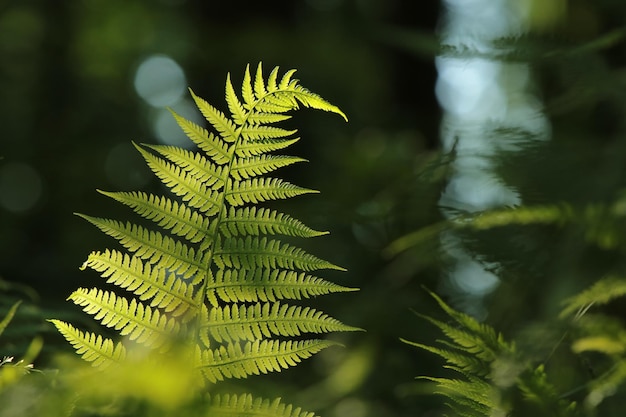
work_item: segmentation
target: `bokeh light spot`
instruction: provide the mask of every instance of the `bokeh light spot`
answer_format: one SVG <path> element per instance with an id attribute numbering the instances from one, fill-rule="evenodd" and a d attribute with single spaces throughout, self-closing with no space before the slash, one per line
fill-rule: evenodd
<path id="1" fill-rule="evenodd" d="M 467 118 L 479 118 L 492 117 L 506 110 L 506 101 L 503 93 L 497 81 L 500 69 L 500 64 L 495 62 L 483 59 L 459 59 L 439 56 L 436 60 L 439 75 L 436 85 L 436 95 L 442 107 L 447 111 L 455 115 Z"/>
<path id="2" fill-rule="evenodd" d="M 479 263 L 469 259 L 457 262 L 456 269 L 451 275 L 452 278 L 455 285 L 464 292 L 476 296 L 482 296 L 491 293 L 499 283 L 499 278 L 492 273 L 488 271 Z"/>
<path id="3" fill-rule="evenodd" d="M 152 123 L 152 130 L 158 141 L 163 144 L 188 148 L 194 145 L 187 137 L 174 118 L 170 111 L 161 108 L 156 114 Z M 188 100 L 182 100 L 175 105 L 172 109 L 178 114 L 184 118 L 191 121 L 196 124 L 202 126 L 204 120 L 202 116 L 195 106 Z"/>
<path id="4" fill-rule="evenodd" d="M 167 56 L 163 55 L 153 55 L 144 60 L 139 66 L 136 72 L 134 84 L 137 94 L 153 107 L 163 107 L 170 106 L 179 101 L 185 91 L 186 85 L 186 81 L 184 73 L 182 69 L 174 60 Z"/>

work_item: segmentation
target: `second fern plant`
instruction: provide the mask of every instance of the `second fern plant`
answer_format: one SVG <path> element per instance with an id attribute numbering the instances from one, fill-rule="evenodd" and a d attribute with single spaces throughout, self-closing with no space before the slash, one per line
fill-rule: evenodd
<path id="1" fill-rule="evenodd" d="M 292 305 L 283 301 L 352 290 L 312 275 L 316 270 L 341 268 L 280 240 L 277 236 L 313 237 L 325 234 L 308 227 L 289 215 L 259 205 L 264 202 L 316 192 L 267 175 L 281 167 L 304 161 L 297 157 L 272 154 L 296 142 L 295 131 L 282 129 L 275 125 L 291 117 L 285 113 L 303 106 L 345 115 L 341 110 L 301 86 L 290 70 L 280 78 L 276 67 L 265 80 L 260 63 L 254 77 L 246 67 L 240 100 L 228 76 L 225 93 L 230 117 L 192 93 L 195 103 L 215 131 L 210 131 L 174 113 L 175 120 L 199 149 L 195 152 L 174 146 L 135 145 L 151 169 L 170 191 L 170 195 L 157 195 L 140 192 L 99 192 L 131 208 L 140 216 L 153 222 L 155 226 L 147 227 L 137 223 L 80 215 L 105 233 L 117 239 L 124 248 L 92 252 L 82 267 L 97 270 L 107 282 L 123 289 L 125 293 L 97 288 L 78 288 L 69 298 L 105 326 L 116 331 L 125 338 L 119 341 L 77 329 L 67 322 L 51 320 L 84 359 L 101 367 L 124 361 L 132 346 L 143 346 L 152 350 L 167 351 L 174 341 L 181 341 L 193 351 L 195 368 L 211 383 L 233 377 L 238 378 L 288 368 L 334 343 L 310 336 L 327 332 L 357 330 L 313 308 Z"/>

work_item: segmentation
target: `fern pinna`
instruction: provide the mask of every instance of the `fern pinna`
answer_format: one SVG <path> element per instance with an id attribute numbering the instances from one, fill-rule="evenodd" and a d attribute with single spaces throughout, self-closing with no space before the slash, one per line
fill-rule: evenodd
<path id="1" fill-rule="evenodd" d="M 446 361 L 445 367 L 455 372 L 457 376 L 452 378 L 425 376 L 420 377 L 435 384 L 434 392 L 446 398 L 454 416 L 465 417 L 519 416 L 554 417 L 582 417 L 582 411 L 576 402 L 558 394 L 555 386 L 549 381 L 544 363 L 537 363 L 518 352 L 514 343 L 508 341 L 491 326 L 479 322 L 474 318 L 451 307 L 435 294 L 430 293 L 451 321 L 442 321 L 426 316 L 422 316 L 439 329 L 446 338 L 437 341 L 439 345 L 435 346 L 412 342 L 403 339 L 404 342 L 437 355 Z"/>
<path id="2" fill-rule="evenodd" d="M 91 253 L 83 266 L 97 270 L 106 281 L 134 294 L 132 299 L 109 290 L 79 288 L 68 297 L 103 324 L 127 338 L 118 342 L 93 333 L 83 332 L 60 320 L 51 321 L 84 358 L 99 366 L 122 361 L 130 345 L 142 345 L 165 351 L 172 337 L 185 340 L 194 347 L 195 366 L 211 382 L 280 370 L 289 367 L 334 343 L 326 340 L 300 336 L 355 329 L 315 309 L 288 304 L 283 301 L 352 290 L 311 275 L 314 270 L 341 268 L 280 240 L 275 236 L 312 237 L 326 234 L 308 227 L 293 217 L 258 205 L 269 200 L 284 199 L 316 191 L 265 175 L 285 166 L 304 161 L 297 157 L 271 154 L 296 142 L 295 131 L 274 126 L 291 117 L 285 113 L 303 106 L 333 112 L 345 117 L 341 110 L 301 86 L 290 70 L 279 79 L 276 67 L 265 81 L 260 63 L 254 77 L 246 67 L 240 101 L 228 75 L 225 94 L 230 117 L 191 92 L 196 105 L 216 132 L 211 132 L 174 113 L 175 120 L 198 148 L 196 152 L 178 147 L 158 145 L 135 145 L 151 169 L 170 191 L 170 195 L 155 195 L 142 192 L 100 192 L 135 210 L 138 215 L 155 223 L 155 227 L 84 215 L 79 215 L 119 241 L 126 251 L 111 249 Z"/>

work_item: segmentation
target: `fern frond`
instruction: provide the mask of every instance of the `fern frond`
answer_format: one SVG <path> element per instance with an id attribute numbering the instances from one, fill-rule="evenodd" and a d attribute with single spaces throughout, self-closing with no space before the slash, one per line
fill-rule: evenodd
<path id="1" fill-rule="evenodd" d="M 274 67 L 268 76 L 267 87 L 268 94 L 278 90 L 277 79 L 278 77 L 279 67 Z"/>
<path id="2" fill-rule="evenodd" d="M 290 70 L 281 79 L 276 67 L 265 81 L 260 63 L 253 79 L 247 67 L 240 97 L 235 90 L 229 74 L 226 81 L 225 95 L 228 115 L 191 92 L 194 101 L 215 133 L 172 112 L 177 123 L 199 150 L 192 151 L 174 146 L 134 144 L 148 166 L 173 195 L 167 196 L 133 192 L 100 192 L 133 209 L 137 215 L 154 223 L 146 225 L 84 215 L 79 215 L 119 242 L 125 250 L 106 250 L 90 254 L 82 268 L 91 267 L 111 284 L 132 293 L 135 298 L 126 298 L 111 291 L 78 288 L 69 298 L 103 325 L 136 342 L 152 348 L 169 348 L 168 337 L 178 338 L 196 350 L 197 369 L 211 381 L 277 371 L 292 365 L 335 343 L 318 340 L 292 340 L 303 335 L 356 330 L 320 311 L 304 306 L 290 306 L 277 301 L 354 290 L 305 274 L 309 271 L 324 269 L 345 270 L 297 247 L 266 236 L 314 237 L 328 233 L 314 230 L 296 219 L 274 210 L 258 207 L 258 203 L 318 192 L 264 175 L 306 159 L 293 156 L 268 154 L 283 149 L 299 140 L 292 137 L 296 131 L 274 126 L 290 117 L 286 112 L 308 106 L 345 115 L 336 107 L 300 86 Z M 110 346 L 95 335 L 76 334 L 70 337 L 77 349 L 86 344 Z M 59 326 L 69 335 L 71 328 Z"/>
<path id="3" fill-rule="evenodd" d="M 563 417 L 572 417 L 581 415 L 578 410 L 576 402 L 563 398 L 558 394 L 554 385 L 549 382 L 543 365 L 539 365 L 534 369 L 530 370 L 519 377 L 517 384 L 525 401 L 531 404 L 544 415 Z"/>
<path id="4" fill-rule="evenodd" d="M 253 126 L 256 125 L 260 125 L 276 123 L 291 119 L 290 115 L 275 113 L 267 113 L 256 111 L 254 111 L 248 114 L 247 123 Z"/>
<path id="5" fill-rule="evenodd" d="M 114 220 L 91 217 L 81 214 L 76 214 L 91 223 L 107 234 L 119 240 L 122 245 L 137 256 L 154 264 L 158 262 L 160 267 L 169 269 L 173 272 L 181 274 L 186 278 L 194 278 L 194 283 L 203 278 L 203 272 L 207 256 L 180 242 L 158 232 L 149 230 L 141 226 L 128 223 L 124 224 Z"/>
<path id="6" fill-rule="evenodd" d="M 105 291 L 95 288 L 88 290 L 80 287 L 67 298 L 82 307 L 85 312 L 92 315 L 104 325 L 119 331 L 122 336 L 128 335 L 130 339 L 143 344 L 157 348 L 163 345 L 168 339 L 179 332 L 181 326 L 173 319 L 169 318 L 164 314 L 160 313 L 158 309 L 154 309 L 134 299 L 128 300 L 109 291 Z"/>
<path id="7" fill-rule="evenodd" d="M 263 268 L 274 269 L 280 268 L 287 269 L 298 269 L 304 271 L 312 271 L 322 269 L 346 270 L 338 266 L 307 253 L 301 249 L 281 242 L 277 240 L 269 240 L 264 237 L 260 239 L 256 237 L 248 236 L 244 239 L 236 238 L 226 239 L 217 246 L 214 255 L 214 261 L 219 268 L 251 269 Z"/>
<path id="8" fill-rule="evenodd" d="M 230 343 L 213 350 L 198 351 L 196 355 L 197 365 L 208 380 L 214 383 L 229 378 L 245 378 L 250 375 L 258 375 L 281 370 L 293 366 L 316 353 L 328 347 L 338 344 L 334 342 L 324 340 L 284 341 L 263 339 L 250 342 L 246 342 L 243 346 L 239 343 Z"/>
<path id="9" fill-rule="evenodd" d="M 429 377 L 420 377 L 437 383 L 439 393 L 452 401 L 448 405 L 460 416 L 481 416 L 490 417 L 494 415 L 505 415 L 509 411 L 503 409 L 506 405 L 501 404 L 501 388 L 496 381 L 497 361 L 515 358 L 515 346 L 511 343 L 506 342 L 502 336 L 491 327 L 477 321 L 473 318 L 448 306 L 441 298 L 434 294 L 430 293 L 444 311 L 456 323 L 448 323 L 425 316 L 421 316 L 440 329 L 448 339 L 438 341 L 443 347 L 430 346 L 404 340 L 404 342 L 442 357 L 446 362 L 445 367 L 453 370 L 464 376 L 464 380 L 456 379 Z M 512 371 L 507 367 L 508 372 Z"/>
<path id="10" fill-rule="evenodd" d="M 564 307 L 560 315 L 561 318 L 572 315 L 574 313 L 578 312 L 582 314 L 590 307 L 595 304 L 600 305 L 606 304 L 616 298 L 626 295 L 626 278 L 615 276 L 608 276 L 599 280 L 588 289 L 574 296 L 567 299 L 563 302 Z"/>
<path id="11" fill-rule="evenodd" d="M 227 104 L 232 115 L 235 123 L 240 126 L 246 123 L 247 116 L 247 112 L 243 105 L 239 100 L 232 85 L 230 74 L 227 75 L 225 96 Z"/>
<path id="12" fill-rule="evenodd" d="M 439 296 L 431 292 L 430 294 L 444 311 L 449 316 L 462 326 L 473 332 L 475 332 L 483 338 L 487 343 L 493 347 L 501 347 L 506 349 L 509 347 L 501 344 L 504 342 L 500 334 L 499 336 L 492 327 L 478 321 L 469 315 L 456 310 L 447 305 Z"/>
<path id="13" fill-rule="evenodd" d="M 496 409 L 498 405 L 495 394 L 491 385 L 480 379 L 472 377 L 467 381 L 455 379 L 428 377 L 420 377 L 424 379 L 437 383 L 439 389 L 438 393 L 447 397 L 454 401 L 455 403 L 464 407 L 468 407 L 479 414 L 487 417 L 492 415 L 492 411 Z"/>
<path id="14" fill-rule="evenodd" d="M 298 408 L 282 403 L 280 397 L 272 401 L 265 399 L 252 397 L 250 394 L 236 395 L 231 395 L 227 394 L 223 395 L 217 395 L 210 397 L 210 403 L 208 415 L 212 417 L 230 417 L 235 416 L 258 417 L 318 417 L 312 412 L 307 412 L 298 407 Z"/>
<path id="15" fill-rule="evenodd" d="M 124 359 L 126 355 L 126 351 L 124 347 L 121 343 L 115 343 L 110 339 L 101 337 L 92 333 L 80 331 L 69 324 L 59 320 L 49 320 L 75 349 L 80 356 L 85 360 L 89 362 L 93 362 L 94 366 L 106 367 L 114 363 L 118 363 Z"/>
<path id="16" fill-rule="evenodd" d="M 472 374 L 482 377 L 487 376 L 491 370 L 490 364 L 470 354 L 467 354 L 460 350 L 452 349 L 444 349 L 401 339 L 405 343 L 435 354 L 441 357 L 450 365 L 446 366 L 455 370 L 465 375 Z"/>
<path id="17" fill-rule="evenodd" d="M 242 97 L 244 101 L 244 107 L 248 110 L 252 110 L 256 101 L 254 94 L 250 72 L 250 67 L 248 63 L 244 72 L 244 77 L 242 83 Z"/>
<path id="18" fill-rule="evenodd" d="M 256 110 L 260 112 L 271 114 L 282 114 L 294 109 L 297 108 L 297 103 L 291 102 L 286 102 L 282 100 L 276 95 L 272 95 L 265 98 L 261 101 L 260 99 L 255 106 Z"/>
<path id="19" fill-rule="evenodd" d="M 178 196 L 191 207 L 196 208 L 208 216 L 216 214 L 219 210 L 221 202 L 219 198 L 218 192 L 213 190 L 207 185 L 175 164 L 170 163 L 163 159 L 153 155 L 136 145 L 135 145 L 157 177 L 162 181 L 164 185 L 168 186 L 173 193 Z"/>
<path id="20" fill-rule="evenodd" d="M 234 179 L 238 181 L 252 177 L 262 175 L 293 164 L 300 162 L 307 162 L 307 160 L 302 158 L 289 156 L 262 155 L 257 157 L 245 158 L 236 158 L 233 162 L 230 174 Z"/>
<path id="21" fill-rule="evenodd" d="M 296 69 L 291 69 L 285 73 L 280 83 L 279 88 L 283 90 L 287 89 L 292 81 L 292 76 L 296 73 Z"/>
<path id="22" fill-rule="evenodd" d="M 467 351 L 469 353 L 473 354 L 479 359 L 488 363 L 496 359 L 499 353 L 487 339 L 486 341 L 481 334 L 476 334 L 466 329 L 455 327 L 441 321 L 432 318 L 426 317 L 426 319 L 437 327 L 452 341 L 451 345 Z"/>
<path id="23" fill-rule="evenodd" d="M 260 61 L 257 67 L 256 75 L 254 81 L 254 93 L 257 100 L 261 100 L 267 93 L 263 77 L 262 64 Z"/>
<path id="24" fill-rule="evenodd" d="M 144 264 L 140 258 L 116 251 L 107 250 L 103 252 L 92 252 L 82 267 L 89 267 L 101 273 L 102 277 L 107 279 L 107 283 L 111 283 L 134 293 L 142 301 L 150 300 L 150 307 L 162 309 L 176 318 L 188 312 L 199 302 L 194 295 L 193 286 L 179 278 L 174 274 L 162 268 Z M 185 321 L 191 320 L 195 311 L 191 311 L 191 315 L 187 314 Z"/>
<path id="25" fill-rule="evenodd" d="M 320 311 L 308 307 L 294 306 L 275 302 L 273 303 L 257 303 L 251 306 L 234 304 L 211 309 L 205 330 L 211 338 L 215 339 L 219 343 L 270 338 L 274 336 L 299 336 L 304 333 L 324 333 L 344 331 L 355 331 L 360 329 L 348 326 Z"/>
<path id="26" fill-rule="evenodd" d="M 303 298 L 340 292 L 356 291 L 356 289 L 342 286 L 302 272 L 273 269 L 239 270 L 232 269 L 221 269 L 215 274 L 215 278 L 208 283 L 206 288 L 208 301 L 216 308 L 219 304 L 218 299 L 224 302 L 234 302 L 243 301 L 247 302 L 268 301 L 272 302 L 282 299 L 290 299 L 299 300 Z"/>
<path id="27" fill-rule="evenodd" d="M 328 232 L 317 231 L 308 227 L 298 220 L 277 211 L 264 208 L 248 207 L 240 208 L 236 209 L 231 207 L 228 214 L 220 223 L 220 230 L 223 235 L 228 238 L 235 236 L 247 235 L 276 234 L 308 238 L 328 234 Z"/>
<path id="28" fill-rule="evenodd" d="M 254 178 L 244 181 L 236 181 L 231 185 L 230 190 L 225 195 L 226 200 L 233 206 L 240 206 L 249 203 L 255 204 L 266 201 L 280 199 L 284 199 L 300 195 L 311 193 L 318 193 L 318 191 L 301 187 L 295 185 L 277 178 Z"/>
<path id="29" fill-rule="evenodd" d="M 215 190 L 222 188 L 226 180 L 227 175 L 223 166 L 217 166 L 205 158 L 199 153 L 189 151 L 189 150 L 173 146 L 141 144 L 143 146 L 149 148 L 157 152 L 180 168 L 188 173 L 197 179 L 205 186 Z"/>
<path id="30" fill-rule="evenodd" d="M 182 117 L 170 109 L 170 111 L 181 128 L 188 137 L 218 165 L 222 165 L 228 163 L 230 160 L 230 145 L 217 137 L 202 127 Z"/>
<path id="31" fill-rule="evenodd" d="M 109 192 L 98 190 L 98 192 L 132 208 L 136 213 L 143 217 L 153 221 L 157 224 L 175 235 L 186 238 L 190 243 L 197 243 L 210 238 L 209 231 L 209 219 L 198 212 L 177 201 L 167 198 L 141 192 Z"/>
<path id="32" fill-rule="evenodd" d="M 267 139 L 254 142 L 245 142 L 238 145 L 235 150 L 235 155 L 242 158 L 246 158 L 256 156 L 283 149 L 297 142 L 300 138 L 294 138 L 292 139 Z"/>
<path id="33" fill-rule="evenodd" d="M 296 130 L 287 130 L 280 128 L 269 126 L 254 124 L 256 125 L 248 125 L 244 128 L 241 129 L 241 135 L 244 140 L 253 142 L 261 140 L 286 138 L 296 133 Z"/>
<path id="34" fill-rule="evenodd" d="M 294 110 L 299 108 L 298 102 L 307 107 L 335 113 L 341 115 L 347 122 L 347 116 L 337 107 L 331 104 L 318 95 L 301 86 L 296 79 L 291 79 L 296 70 L 290 70 L 286 72 L 278 85 L 276 85 L 278 67 L 271 72 L 266 88 L 263 77 L 262 64 L 259 63 L 254 81 L 254 98 L 251 93 L 252 88 L 250 85 L 249 69 L 246 70 L 243 86 L 243 94 L 248 108 L 254 107 L 258 112 L 273 113 L 283 113 L 290 110 Z"/>
<path id="35" fill-rule="evenodd" d="M 329 103 L 320 96 L 311 92 L 297 83 L 297 80 L 290 80 L 287 88 L 285 89 L 289 92 L 282 93 L 278 96 L 291 101 L 293 97 L 303 105 L 307 107 L 339 114 L 343 117 L 345 121 L 348 121 L 347 116 L 337 107 Z M 298 108 L 296 104 L 295 108 Z"/>
<path id="36" fill-rule="evenodd" d="M 198 108 L 203 115 L 220 134 L 222 139 L 227 142 L 236 142 L 237 138 L 237 126 L 220 111 L 198 96 L 190 89 L 192 97 Z"/>

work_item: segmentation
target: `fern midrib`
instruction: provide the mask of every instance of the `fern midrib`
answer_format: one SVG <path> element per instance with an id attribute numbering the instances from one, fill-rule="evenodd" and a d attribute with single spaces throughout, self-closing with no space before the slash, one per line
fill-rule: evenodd
<path id="1" fill-rule="evenodd" d="M 236 135 L 233 146 L 229 150 L 230 154 L 223 173 L 223 178 L 226 179 L 222 193 L 219 196 L 219 212 L 216 217 L 216 221 L 212 223 L 208 233 L 213 239 L 206 249 L 210 252 L 206 259 L 204 267 L 205 277 L 201 285 L 199 290 L 202 295 L 199 299 L 199 303 L 195 306 L 199 312 L 203 303 L 204 304 L 208 298 L 206 292 L 208 282 L 209 272 L 213 263 L 214 249 L 214 245 L 218 236 L 221 224 L 227 213 L 226 206 L 226 195 L 230 192 L 234 182 L 227 180 L 231 176 L 230 173 L 234 162 L 237 149 L 242 141 L 241 132 L 248 123 L 249 116 L 253 113 L 258 104 L 270 96 L 287 90 L 279 88 L 277 90 L 265 93 L 250 106 L 242 123 L 236 130 Z M 202 327 L 199 317 L 196 322 L 197 331 L 195 333 L 196 339 L 200 338 L 200 334 Z"/>

